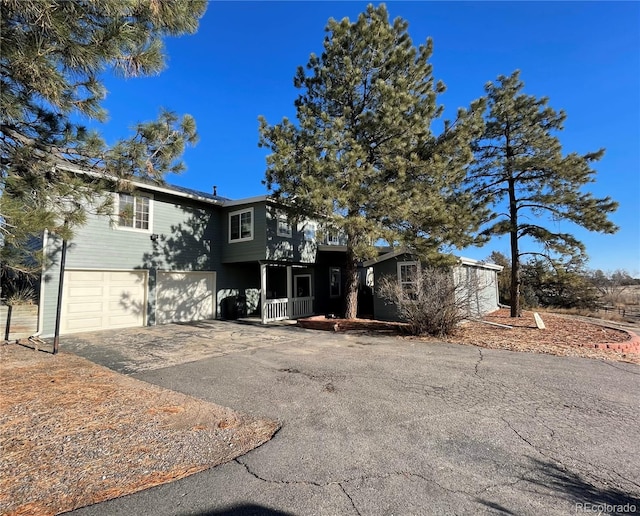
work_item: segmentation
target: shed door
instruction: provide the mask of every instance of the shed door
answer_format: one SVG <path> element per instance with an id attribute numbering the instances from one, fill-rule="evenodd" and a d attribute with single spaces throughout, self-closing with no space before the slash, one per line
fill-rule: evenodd
<path id="1" fill-rule="evenodd" d="M 146 301 L 147 279 L 146 271 L 135 271 L 77 270 L 69 269 L 65 271 L 64 282 L 61 325 L 61 334 L 140 326 L 144 326 L 147 307 Z"/>
<path id="2" fill-rule="evenodd" d="M 215 282 L 215 272 L 180 272 L 168 271 L 166 272 L 158 272 L 157 279 L 156 324 L 163 324 L 174 322 L 185 322 L 209 319 L 215 318 L 214 304 Z"/>

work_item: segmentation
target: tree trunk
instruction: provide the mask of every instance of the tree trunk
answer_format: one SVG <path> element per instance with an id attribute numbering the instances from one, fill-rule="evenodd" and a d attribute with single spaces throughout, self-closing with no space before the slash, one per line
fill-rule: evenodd
<path id="1" fill-rule="evenodd" d="M 354 319 L 357 317 L 358 302 L 358 290 L 359 282 L 358 265 L 359 261 L 354 253 L 352 245 L 356 244 L 357 236 L 349 234 L 347 236 L 346 276 L 345 289 L 345 312 L 344 317 L 348 319 Z"/>
<path id="2" fill-rule="evenodd" d="M 357 264 L 350 259 L 347 265 L 346 276 L 345 311 L 345 318 L 350 319 L 354 319 L 357 317 L 358 301 L 358 290 L 359 278 Z"/>
<path id="3" fill-rule="evenodd" d="M 518 241 L 519 237 L 518 232 L 518 208 L 515 187 L 516 179 L 514 178 L 513 161 L 513 150 L 510 144 L 510 125 L 507 121 L 505 134 L 506 140 L 506 169 L 508 182 L 510 229 L 511 266 L 511 283 L 510 294 L 511 298 L 510 313 L 510 317 L 521 317 L 520 298 L 520 270 Z"/>
<path id="4" fill-rule="evenodd" d="M 521 317 L 520 298 L 520 267 L 519 258 L 518 235 L 518 216 L 516 199 L 515 194 L 515 180 L 510 172 L 508 183 L 509 197 L 509 210 L 511 226 L 510 232 L 511 256 L 511 265 L 510 314 L 511 317 Z"/>

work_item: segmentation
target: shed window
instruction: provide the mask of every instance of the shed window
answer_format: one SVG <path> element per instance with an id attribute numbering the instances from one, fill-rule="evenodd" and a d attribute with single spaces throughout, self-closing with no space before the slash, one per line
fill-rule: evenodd
<path id="1" fill-rule="evenodd" d="M 403 292 L 413 297 L 417 294 L 418 284 L 418 278 L 419 264 L 416 260 L 411 262 L 398 262 L 398 280 Z"/>

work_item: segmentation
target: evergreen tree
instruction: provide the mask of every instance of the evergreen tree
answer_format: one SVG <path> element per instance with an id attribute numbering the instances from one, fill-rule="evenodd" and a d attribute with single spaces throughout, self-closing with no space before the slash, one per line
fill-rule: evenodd
<path id="1" fill-rule="evenodd" d="M 493 251 L 489 256 L 487 261 L 503 267 L 503 270 L 498 275 L 498 282 L 499 302 L 505 304 L 510 304 L 510 290 L 511 266 L 511 262 L 506 255 L 498 251 Z"/>
<path id="2" fill-rule="evenodd" d="M 106 113 L 101 104 L 106 94 L 100 75 L 109 71 L 128 77 L 156 74 L 164 67 L 163 36 L 194 33 L 207 4 L 204 0 L 98 0 L 89 2 L 76 0 L 0 0 L 0 70 L 0 259 L 4 270 L 29 271 L 34 262 L 28 245 L 33 236 L 40 236 L 45 228 L 67 239 L 76 225 L 84 222 L 88 208 L 107 213 L 111 206 L 97 201 L 105 185 L 105 178 L 116 178 L 117 182 L 135 176 L 160 181 L 165 173 L 179 171 L 184 167 L 179 159 L 186 145 L 196 142 L 195 121 L 189 116 L 179 117 L 163 110 L 157 121 L 138 125 L 134 135 L 109 148 L 96 131 L 90 131 L 76 121 L 83 118 L 105 121 Z M 79 177 L 74 170 L 92 171 L 94 175 Z"/>
<path id="3" fill-rule="evenodd" d="M 445 122 L 441 134 L 432 133 L 432 124 L 441 116 L 443 108 L 436 103 L 437 95 L 445 90 L 444 84 L 434 81 L 431 64 L 432 40 L 415 48 L 407 31 L 408 23 L 398 17 L 391 24 L 385 6 L 368 6 L 355 22 L 328 20 L 322 55 L 311 54 L 306 68 L 299 67 L 293 83 L 301 92 L 296 102 L 297 124 L 285 119 L 271 127 L 261 116 L 260 145 L 273 151 L 267 158 L 266 184 L 276 197 L 289 202 L 301 213 L 325 220 L 328 227 L 342 232 L 347 238 L 346 317 L 355 317 L 357 312 L 358 263 L 376 254 L 375 243 L 383 241 L 392 246 L 404 245 L 430 255 L 450 245 L 462 247 L 473 242 L 471 232 L 477 228 L 484 211 L 461 187 L 467 166 L 472 158 L 470 143 L 482 127 L 481 107 L 475 104 L 470 111 L 460 109 L 455 123 Z"/>
<path id="4" fill-rule="evenodd" d="M 554 133 L 561 130 L 566 116 L 563 111 L 557 112 L 548 106 L 548 98 L 538 98 L 521 93 L 524 86 L 517 71 L 508 77 L 499 75 L 497 83 L 487 83 L 487 113 L 484 133 L 475 144 L 476 162 L 470 175 L 470 190 L 480 199 L 493 203 L 496 207 L 484 235 L 509 235 L 511 244 L 511 317 L 520 316 L 520 269 L 521 257 L 526 254 L 538 254 L 556 262 L 560 257 L 580 258 L 585 251 L 584 245 L 569 233 L 554 231 L 544 225 L 545 217 L 553 221 L 566 220 L 592 231 L 612 233 L 618 229 L 608 218 L 608 214 L 617 209 L 617 203 L 608 197 L 598 198 L 582 190 L 584 186 L 594 181 L 595 172 L 589 165 L 602 157 L 604 149 L 582 155 L 575 153 L 563 155 L 560 141 Z M 520 252 L 519 241 L 526 236 L 542 245 L 540 253 Z M 504 200 L 507 204 L 506 214 L 501 207 Z"/>

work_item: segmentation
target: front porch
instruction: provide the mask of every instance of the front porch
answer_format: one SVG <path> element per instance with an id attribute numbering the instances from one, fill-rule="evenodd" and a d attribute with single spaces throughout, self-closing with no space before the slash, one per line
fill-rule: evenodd
<path id="1" fill-rule="evenodd" d="M 261 292 L 261 320 L 263 324 L 271 322 L 295 319 L 302 317 L 307 317 L 314 314 L 313 277 L 313 269 L 305 265 L 287 265 L 268 263 L 260 263 Z"/>

